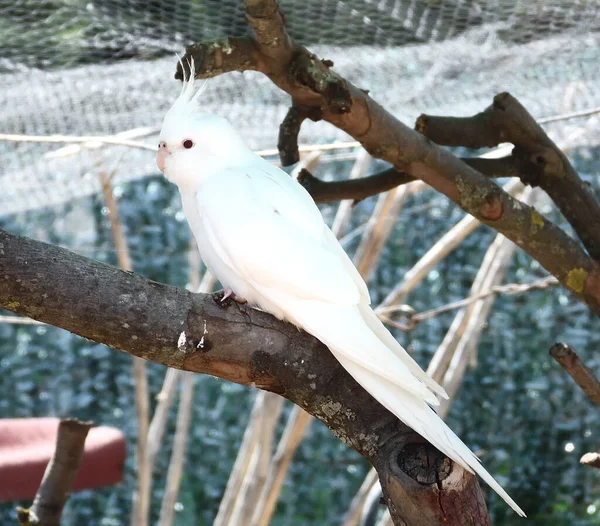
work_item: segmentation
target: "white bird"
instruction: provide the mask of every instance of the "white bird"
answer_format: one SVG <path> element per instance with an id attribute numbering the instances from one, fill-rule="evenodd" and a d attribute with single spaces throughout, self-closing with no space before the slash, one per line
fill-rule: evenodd
<path id="1" fill-rule="evenodd" d="M 367 286 L 345 252 L 323 220 L 319 210 L 308 192 L 295 180 L 248 148 L 234 128 L 223 117 L 201 113 L 194 81 L 193 62 L 190 77 L 184 81 L 181 93 L 166 115 L 161 129 L 157 165 L 167 179 L 179 187 L 185 214 L 206 265 L 226 289 L 226 295 L 240 301 L 246 300 L 280 319 L 289 321 L 323 342 L 355 380 L 392 413 L 465 469 L 478 474 L 521 516 L 526 515 L 483 467 L 479 460 L 430 407 L 440 404 L 436 394 L 446 398 L 445 390 L 426 374 L 384 326 L 371 308 Z"/>

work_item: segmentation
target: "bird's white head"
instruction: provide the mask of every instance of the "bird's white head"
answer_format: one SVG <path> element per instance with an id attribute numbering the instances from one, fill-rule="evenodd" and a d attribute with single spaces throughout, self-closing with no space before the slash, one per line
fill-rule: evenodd
<path id="1" fill-rule="evenodd" d="M 205 85 L 196 90 L 195 83 L 195 71 L 193 59 L 189 63 L 189 74 L 188 78 L 181 62 L 184 77 L 183 86 L 179 96 L 165 116 L 160 133 L 157 157 L 157 165 L 166 178 L 177 185 L 182 189 L 195 190 L 210 177 L 225 169 L 241 165 L 248 161 L 248 157 L 254 154 L 245 144 L 235 129 L 226 119 L 217 115 L 202 113 L 198 99 Z"/>

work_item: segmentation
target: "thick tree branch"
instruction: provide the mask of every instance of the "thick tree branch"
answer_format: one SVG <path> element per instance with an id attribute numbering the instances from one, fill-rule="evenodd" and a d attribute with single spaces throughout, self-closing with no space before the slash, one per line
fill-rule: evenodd
<path id="1" fill-rule="evenodd" d="M 394 517 L 412 526 L 490 524 L 477 480 L 457 465 L 451 463 L 421 437 L 397 420 L 352 379 L 323 345 L 311 336 L 263 312 L 233 304 L 228 308 L 220 307 L 210 295 L 198 294 L 150 281 L 138 275 L 105 265 L 56 247 L 0 231 L 0 307 L 58 326 L 89 339 L 166 366 L 213 375 L 235 382 L 259 387 L 282 395 L 325 423 L 337 437 L 366 457 L 377 470 Z"/>
<path id="2" fill-rule="evenodd" d="M 564 343 L 557 343 L 550 348 L 549 355 L 558 362 L 573 379 L 582 390 L 596 405 L 600 406 L 600 382 L 593 373 L 581 360 L 577 354 L 571 347 Z"/>
<path id="3" fill-rule="evenodd" d="M 416 129 L 436 143 L 451 146 L 463 146 L 474 148 L 497 145 L 502 142 L 509 142 L 515 145 L 512 156 L 519 167 L 520 176 L 524 183 L 534 186 L 539 186 L 547 192 L 570 223 L 592 257 L 600 261 L 600 205 L 588 186 L 581 179 L 565 155 L 548 136 L 542 128 L 516 98 L 507 93 L 501 93 L 495 97 L 492 105 L 482 112 L 471 117 L 459 118 L 421 115 L 416 124 Z"/>
<path id="4" fill-rule="evenodd" d="M 72 419 L 64 419 L 59 422 L 55 452 L 48 464 L 42 481 L 32 506 L 27 510 L 20 508 L 18 514 L 20 524 L 30 526 L 38 525 L 43 526 L 58 526 L 64 506 L 69 497 L 81 464 L 83 456 L 85 441 L 92 423 L 85 423 Z"/>
<path id="5" fill-rule="evenodd" d="M 387 161 L 400 171 L 425 182 L 454 201 L 467 212 L 504 235 L 527 252 L 593 310 L 600 315 L 600 268 L 573 239 L 530 207 L 511 197 L 490 179 L 421 134 L 407 127 L 369 97 L 367 93 L 343 79 L 328 67 L 330 63 L 322 61 L 285 35 L 285 28 L 276 0 L 248 0 L 246 4 L 250 22 L 257 35 L 259 53 L 254 55 L 256 69 L 264 73 L 279 87 L 290 94 L 294 105 L 319 108 L 322 118 L 355 138 L 373 156 Z M 197 76 L 201 78 L 215 75 L 225 71 L 248 69 L 248 63 L 239 60 L 236 53 L 223 54 L 223 62 L 216 72 L 203 57 L 216 43 L 204 42 L 188 48 L 185 58 L 193 57 L 198 64 Z M 261 14 L 258 23 L 256 14 L 259 10 Z M 181 79 L 181 70 L 175 75 Z"/>

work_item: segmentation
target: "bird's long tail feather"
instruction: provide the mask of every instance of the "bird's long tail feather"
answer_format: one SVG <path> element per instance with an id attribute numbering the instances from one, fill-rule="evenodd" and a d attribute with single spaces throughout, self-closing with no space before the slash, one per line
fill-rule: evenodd
<path id="1" fill-rule="evenodd" d="M 369 306 L 343 306 L 318 302 L 299 301 L 292 310 L 298 323 L 329 347 L 333 354 L 354 379 L 385 407 L 407 425 L 420 434 L 443 453 L 469 471 L 477 473 L 519 516 L 526 516 L 523 511 L 484 468 L 479 460 L 461 440 L 429 406 L 426 401 L 430 402 L 430 396 L 423 396 L 423 389 L 433 397 L 432 391 L 440 392 L 441 388 L 434 382 L 423 379 L 424 371 L 415 374 L 415 362 L 406 358 L 398 349 L 392 348 L 391 344 L 373 319 L 372 311 Z M 417 383 L 424 388 L 419 390 Z M 387 373 L 382 375 L 382 368 Z"/>

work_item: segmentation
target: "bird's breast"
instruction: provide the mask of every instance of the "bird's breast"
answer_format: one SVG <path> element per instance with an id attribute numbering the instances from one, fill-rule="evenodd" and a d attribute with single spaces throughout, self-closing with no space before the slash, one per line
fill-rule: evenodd
<path id="1" fill-rule="evenodd" d="M 187 219 L 198 247 L 200 255 L 204 263 L 211 273 L 219 280 L 223 287 L 232 289 L 237 295 L 246 299 L 252 303 L 257 303 L 256 298 L 257 294 L 249 283 L 245 280 L 226 262 L 221 257 L 218 250 L 211 242 L 206 230 L 202 216 L 197 206 L 195 196 L 187 197 L 182 196 L 183 208 Z"/>

